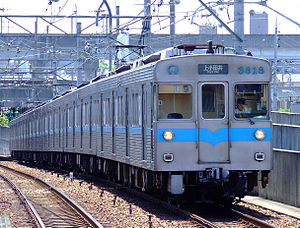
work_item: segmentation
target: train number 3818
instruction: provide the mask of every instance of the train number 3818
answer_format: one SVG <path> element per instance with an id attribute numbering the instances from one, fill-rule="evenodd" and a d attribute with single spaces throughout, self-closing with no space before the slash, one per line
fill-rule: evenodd
<path id="1" fill-rule="evenodd" d="M 264 74 L 264 68 L 261 66 L 257 67 L 257 66 L 252 67 L 248 66 L 245 67 L 242 66 L 238 67 L 238 74 L 242 75 L 243 74 L 249 74 L 247 75 L 252 74 L 254 75 L 259 74 Z"/>

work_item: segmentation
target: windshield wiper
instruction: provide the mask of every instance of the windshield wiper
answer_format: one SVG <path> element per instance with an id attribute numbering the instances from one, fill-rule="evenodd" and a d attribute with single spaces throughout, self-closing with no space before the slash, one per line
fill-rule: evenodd
<path id="1" fill-rule="evenodd" d="M 252 118 L 248 118 L 248 120 L 252 126 L 253 125 L 256 123 L 250 119 Z"/>

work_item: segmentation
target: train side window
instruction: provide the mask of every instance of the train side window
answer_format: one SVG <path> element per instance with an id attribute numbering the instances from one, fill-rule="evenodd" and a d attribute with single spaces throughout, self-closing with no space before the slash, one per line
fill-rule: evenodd
<path id="1" fill-rule="evenodd" d="M 188 119 L 192 117 L 192 86 L 190 85 L 158 85 L 158 119 Z"/>
<path id="2" fill-rule="evenodd" d="M 32 123 L 32 137 L 34 137 L 35 133 L 35 122 L 37 121 L 33 120 Z M 34 115 L 33 114 L 33 116 L 34 116 Z"/>
<path id="3" fill-rule="evenodd" d="M 93 106 L 93 99 L 91 95 L 89 105 L 89 126 L 93 126 L 92 125 L 94 122 L 93 115 L 92 115 L 94 107 Z"/>
<path id="4" fill-rule="evenodd" d="M 104 105 L 104 124 L 106 125 L 110 125 L 111 123 L 111 105 L 110 98 L 105 98 Z"/>
<path id="5" fill-rule="evenodd" d="M 88 101 L 85 105 L 85 112 L 86 112 L 85 117 L 86 121 L 85 119 L 85 126 L 89 126 L 90 120 L 90 104 Z"/>
<path id="6" fill-rule="evenodd" d="M 28 148 L 28 144 L 29 132 L 29 126 L 30 128 L 28 119 L 26 119 L 26 138 L 25 139 L 26 145 Z"/>
<path id="7" fill-rule="evenodd" d="M 133 125 L 137 126 L 138 124 L 138 94 L 136 93 L 137 94 L 133 94 Z"/>
<path id="8" fill-rule="evenodd" d="M 141 118 L 142 132 L 142 152 L 143 150 L 142 156 L 142 160 L 145 160 L 146 156 L 146 144 L 145 140 L 146 142 L 145 132 L 146 134 L 145 129 L 146 129 L 145 122 L 145 89 L 144 85 L 142 85 L 141 98 L 141 109 L 140 111 L 141 115 L 140 113 Z"/>
<path id="9" fill-rule="evenodd" d="M 120 115 L 120 120 L 121 126 L 125 126 L 125 112 L 124 101 L 123 96 L 120 96 L 119 103 L 119 107 L 120 113 L 119 117 Z"/>
<path id="10" fill-rule="evenodd" d="M 57 110 L 54 110 L 53 112 L 53 116 L 52 120 L 50 119 L 52 122 L 52 139 L 53 143 L 52 144 L 54 149 L 55 145 L 55 139 L 56 131 L 54 130 L 58 129 L 58 124 L 57 119 L 58 121 L 57 114 L 58 116 Z"/>
<path id="11" fill-rule="evenodd" d="M 82 116 L 83 121 L 83 125 L 84 127 L 87 126 L 89 121 L 88 122 L 89 114 L 88 116 L 89 106 L 88 108 L 89 103 L 87 102 L 86 102 L 83 107 L 83 118 Z"/>
<path id="12" fill-rule="evenodd" d="M 50 133 L 51 125 L 51 121 L 50 121 L 52 113 L 49 113 L 48 116 L 47 121 L 48 119 L 48 127 L 47 125 L 48 133 L 48 139 L 47 137 L 48 141 L 48 146 L 50 149 L 50 140 L 51 134 Z"/>
<path id="13" fill-rule="evenodd" d="M 34 135 L 34 128 L 35 124 L 33 119 L 31 122 L 31 137 L 35 136 Z"/>
<path id="14" fill-rule="evenodd" d="M 114 122 L 116 126 L 119 126 L 119 120 L 120 120 L 119 116 L 120 112 L 119 107 L 119 96 L 114 96 L 115 101 L 114 102 L 115 107 L 114 108 L 115 115 L 114 118 Z"/>
<path id="15" fill-rule="evenodd" d="M 202 117 L 206 119 L 220 119 L 224 118 L 225 114 L 225 98 L 224 100 L 225 94 L 225 89 L 224 85 L 220 84 L 204 84 L 202 87 Z"/>
<path id="16" fill-rule="evenodd" d="M 141 98 L 139 94 L 138 93 L 134 93 L 133 95 L 132 93 L 132 126 L 141 126 Z"/>
<path id="17" fill-rule="evenodd" d="M 33 137 L 34 133 L 34 120 L 32 120 L 31 123 L 31 137 Z"/>
<path id="18" fill-rule="evenodd" d="M 67 126 L 68 128 L 72 128 L 73 126 L 72 122 L 73 124 L 73 107 L 71 107 L 73 106 L 69 107 L 68 111 L 68 115 Z"/>
<path id="19" fill-rule="evenodd" d="M 126 139 L 126 149 L 125 147 L 126 153 L 125 151 L 127 157 L 128 155 L 129 157 L 129 119 L 128 115 L 129 109 L 129 95 L 128 88 L 126 88 L 125 91 L 125 123 Z"/>
<path id="20" fill-rule="evenodd" d="M 116 119 L 115 122 L 117 126 L 124 126 L 124 107 L 123 96 L 118 96 L 114 99 L 116 99 L 115 104 Z"/>
<path id="21" fill-rule="evenodd" d="M 46 123 L 47 114 L 44 112 L 43 111 L 42 118 L 42 131 L 43 135 L 47 136 L 46 135 L 46 126 L 47 128 Z M 20 126 L 20 130 L 23 130 L 21 128 Z"/>
<path id="22" fill-rule="evenodd" d="M 73 136 L 73 116 L 74 118 L 73 114 L 73 110 L 74 110 L 73 106 L 70 106 L 69 109 L 68 117 L 67 126 L 67 135 L 70 131 L 71 134 L 71 131 Z"/>
<path id="23" fill-rule="evenodd" d="M 35 138 L 37 134 L 37 130 L 38 118 L 35 114 L 34 116 L 35 117 L 34 124 L 34 130 L 33 135 Z"/>
<path id="24" fill-rule="evenodd" d="M 89 148 L 92 148 L 92 127 L 93 121 L 92 117 L 93 105 L 93 101 L 92 96 L 90 96 L 89 109 L 89 116 L 88 114 L 89 118 Z"/>
<path id="25" fill-rule="evenodd" d="M 65 121 L 66 130 L 66 132 L 69 127 L 69 121 L 71 120 L 70 115 L 70 113 L 68 105 L 66 105 Z"/>
<path id="26" fill-rule="evenodd" d="M 101 113 L 99 100 L 94 100 L 95 112 L 93 112 L 94 118 L 93 116 L 94 120 L 94 126 L 100 126 L 100 119 L 101 119 L 100 117 Z"/>
<path id="27" fill-rule="evenodd" d="M 73 144 L 72 145 L 74 149 L 75 145 L 75 136 L 76 120 L 76 105 L 74 100 L 73 105 L 73 112 L 72 116 L 73 114 L 72 125 L 72 135 L 73 141 L 72 139 Z"/>
<path id="28" fill-rule="evenodd" d="M 132 94 L 132 103 L 131 101 L 132 107 L 132 126 L 135 125 L 136 125 L 136 115 L 137 109 L 136 111 L 137 104 L 136 97 L 138 97 L 134 94 Z"/>
<path id="29" fill-rule="evenodd" d="M 41 117 L 39 112 L 37 115 L 37 135 L 39 136 L 41 132 Z"/>
<path id="30" fill-rule="evenodd" d="M 29 121 L 28 124 L 28 133 L 30 139 L 31 136 L 31 121 Z"/>
<path id="31" fill-rule="evenodd" d="M 100 108 L 99 106 L 100 110 L 100 137 L 101 139 L 100 150 L 103 151 L 104 145 L 103 139 L 104 133 L 104 128 L 103 130 L 104 122 L 104 113 L 105 109 L 104 108 L 105 104 L 103 104 L 104 102 L 103 98 L 103 94 L 100 94 Z"/>
<path id="32" fill-rule="evenodd" d="M 137 113 L 138 117 L 137 115 L 138 125 L 139 126 L 143 125 L 142 124 L 142 113 L 143 115 L 142 108 L 143 102 L 142 97 L 141 95 L 137 95 L 137 111 L 138 109 Z"/>
<path id="33" fill-rule="evenodd" d="M 80 109 L 80 148 L 84 147 L 83 146 L 83 123 L 84 119 L 83 114 L 84 116 L 84 109 L 83 111 L 84 107 L 83 100 L 81 100 Z"/>
<path id="34" fill-rule="evenodd" d="M 36 124 L 36 137 L 39 135 L 40 131 L 40 117 L 38 113 L 37 114 L 36 119 L 37 117 Z"/>
<path id="35" fill-rule="evenodd" d="M 59 135 L 58 133 L 59 137 L 58 135 L 59 138 L 58 143 L 60 144 L 58 145 L 60 149 L 61 145 L 61 136 L 62 122 L 62 111 L 60 107 L 59 108 L 59 114 L 58 112 L 59 118 L 59 125 L 58 129 Z"/>
<path id="36" fill-rule="evenodd" d="M 80 127 L 81 115 L 81 106 L 78 104 L 76 107 L 76 126 L 77 128 Z"/>

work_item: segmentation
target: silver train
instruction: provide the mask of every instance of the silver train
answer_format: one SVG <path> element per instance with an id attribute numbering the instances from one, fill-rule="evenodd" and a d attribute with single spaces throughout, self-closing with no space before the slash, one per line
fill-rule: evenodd
<path id="1" fill-rule="evenodd" d="M 177 199 L 186 199 L 195 202 L 231 202 L 236 197 L 242 197 L 260 182 L 264 188 L 268 181 L 268 174 L 271 168 L 271 143 L 270 94 L 271 67 L 267 60 L 245 55 L 226 54 L 226 50 L 222 45 L 208 45 L 179 45 L 137 60 L 103 77 L 94 78 L 90 83 L 83 84 L 52 99 L 19 116 L 11 122 L 11 138 L 10 149 L 13 157 L 22 160 L 48 163 L 90 173 L 103 174 L 112 179 L 125 185 Z"/>

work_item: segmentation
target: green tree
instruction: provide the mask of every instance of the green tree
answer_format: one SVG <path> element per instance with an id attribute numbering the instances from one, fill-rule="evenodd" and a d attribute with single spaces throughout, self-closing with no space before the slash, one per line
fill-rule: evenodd
<path id="1" fill-rule="evenodd" d="M 14 118 L 18 116 L 19 112 L 18 114 L 18 108 L 14 107 L 13 107 L 9 109 L 10 110 L 6 112 L 2 115 L 6 115 L 6 118 L 7 116 L 9 122 L 13 120 Z"/>
<path id="2" fill-rule="evenodd" d="M 101 72 L 101 73 L 105 73 L 109 72 L 109 65 L 107 63 L 103 62 L 99 62 L 99 68 Z M 116 70 L 115 69 L 115 66 L 112 66 L 112 71 Z"/>
<path id="3" fill-rule="evenodd" d="M 8 121 L 9 123 L 7 116 L 5 115 L 1 112 L 0 115 L 0 126 L 7 127 L 8 127 Z"/>

